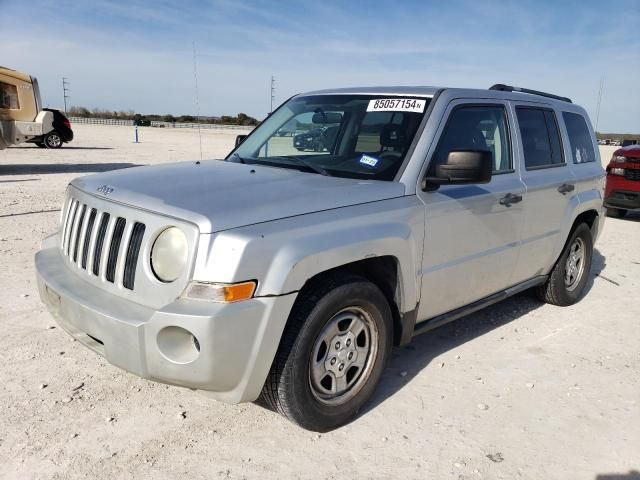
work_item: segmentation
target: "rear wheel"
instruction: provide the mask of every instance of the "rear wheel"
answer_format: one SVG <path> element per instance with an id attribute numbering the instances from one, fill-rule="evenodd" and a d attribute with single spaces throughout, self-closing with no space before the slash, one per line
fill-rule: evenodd
<path id="1" fill-rule="evenodd" d="M 587 282 L 591 266 L 593 250 L 593 238 L 590 228 L 582 222 L 572 233 L 560 257 L 552 270 L 546 283 L 537 288 L 538 297 L 545 302 L 560 306 L 567 306 L 577 302 L 581 295 Z"/>
<path id="2" fill-rule="evenodd" d="M 328 431 L 344 424 L 354 417 L 372 394 L 381 376 L 392 346 L 392 325 L 391 312 L 386 299 L 378 287 L 361 277 L 343 274 L 326 278 L 301 294 L 293 309 L 259 401 L 300 426 L 313 431 Z"/>
<path id="3" fill-rule="evenodd" d="M 607 216 L 614 218 L 623 218 L 626 216 L 627 212 L 626 210 L 614 208 L 607 208 Z"/>
<path id="4" fill-rule="evenodd" d="M 60 135 L 57 131 L 53 130 L 45 135 L 43 139 L 43 142 L 46 148 L 60 148 L 63 143 L 62 139 Z"/>

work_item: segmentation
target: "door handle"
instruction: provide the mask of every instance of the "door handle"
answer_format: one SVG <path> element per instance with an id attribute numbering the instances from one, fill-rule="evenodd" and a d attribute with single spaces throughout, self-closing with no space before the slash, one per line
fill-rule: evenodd
<path id="1" fill-rule="evenodd" d="M 511 193 L 507 193 L 504 197 L 502 197 L 499 201 L 500 204 L 509 207 L 515 203 L 521 202 L 523 198 L 522 195 L 515 194 Z"/>
<path id="2" fill-rule="evenodd" d="M 567 183 L 560 185 L 557 190 L 558 190 L 558 192 L 564 195 L 565 195 L 575 189 L 575 185 L 571 184 L 565 184 Z"/>

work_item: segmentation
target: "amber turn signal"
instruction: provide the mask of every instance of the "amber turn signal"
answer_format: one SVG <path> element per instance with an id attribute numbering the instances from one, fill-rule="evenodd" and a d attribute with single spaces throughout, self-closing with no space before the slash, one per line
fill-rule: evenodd
<path id="1" fill-rule="evenodd" d="M 213 283 L 201 282 L 192 282 L 185 291 L 184 297 L 191 299 L 210 301 L 221 303 L 231 303 L 246 300 L 252 298 L 256 288 L 256 282 L 251 281 L 232 284 Z"/>

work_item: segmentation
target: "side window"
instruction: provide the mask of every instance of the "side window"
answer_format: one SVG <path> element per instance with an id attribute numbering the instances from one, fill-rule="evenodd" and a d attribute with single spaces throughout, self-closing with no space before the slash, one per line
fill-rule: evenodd
<path id="1" fill-rule="evenodd" d="M 2 82 L 0 82 L 0 108 L 5 109 L 20 109 L 18 97 L 17 87 L 13 85 Z"/>
<path id="2" fill-rule="evenodd" d="M 504 107 L 497 105 L 489 105 L 485 106 L 463 106 L 455 108 L 450 115 L 430 164 L 430 168 L 433 172 L 436 166 L 446 163 L 449 152 L 463 150 L 475 150 L 488 151 L 492 153 L 494 164 L 494 173 L 506 172 L 512 170 L 511 152 L 508 125 Z"/>
<path id="3" fill-rule="evenodd" d="M 568 134 L 573 160 L 573 162 L 577 164 L 581 163 L 594 162 L 596 159 L 592 138 L 586 122 L 582 115 L 569 112 L 563 112 L 563 117 Z"/>
<path id="4" fill-rule="evenodd" d="M 564 163 L 560 138 L 557 122 L 553 111 L 545 109 L 522 107 L 517 107 L 516 109 L 520 133 L 522 139 L 525 164 L 526 169 L 533 169 L 543 167 L 563 164 Z"/>

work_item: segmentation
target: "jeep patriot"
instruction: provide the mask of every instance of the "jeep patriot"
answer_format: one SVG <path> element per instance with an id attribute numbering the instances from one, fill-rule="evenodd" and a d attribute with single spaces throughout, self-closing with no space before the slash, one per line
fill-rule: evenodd
<path id="1" fill-rule="evenodd" d="M 498 84 L 487 90 L 425 87 L 354 88 L 318 91 L 297 95 L 285 102 L 246 138 L 241 137 L 227 159 L 133 168 L 77 178 L 68 185 L 58 231 L 44 240 L 35 258 L 40 296 L 65 331 L 115 365 L 147 379 L 204 391 L 219 400 L 231 403 L 259 401 L 306 429 L 324 432 L 349 422 L 373 394 L 394 345 L 405 345 L 415 336 L 522 291 L 533 288 L 544 302 L 566 307 L 579 300 L 589 276 L 594 242 L 603 226 L 604 174 L 593 130 L 585 110 L 562 96 Z M 295 148 L 301 133 L 320 129 L 334 132 L 312 149 Z M 297 135 L 284 137 L 279 130 L 285 125 Z"/>

